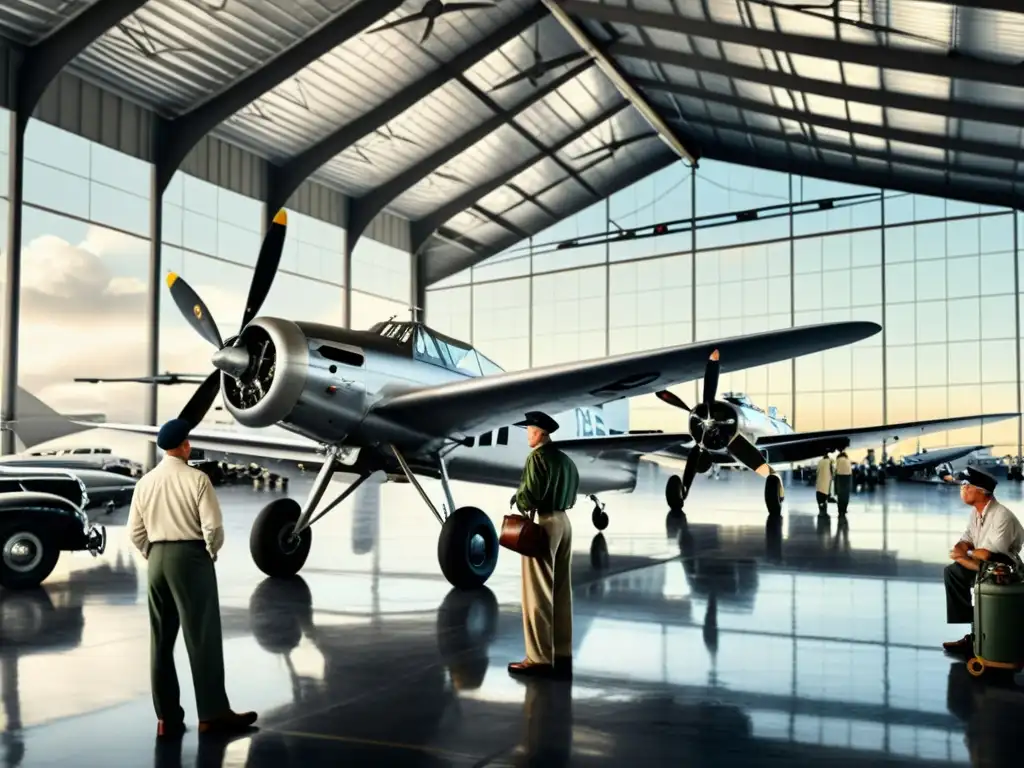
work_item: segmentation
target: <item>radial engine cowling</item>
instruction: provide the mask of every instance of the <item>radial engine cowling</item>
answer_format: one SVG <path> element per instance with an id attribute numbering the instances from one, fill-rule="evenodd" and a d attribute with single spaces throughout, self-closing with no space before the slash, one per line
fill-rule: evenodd
<path id="1" fill-rule="evenodd" d="M 692 409 L 689 421 L 689 431 L 695 442 L 709 451 L 720 451 L 725 449 L 736 435 L 740 425 L 740 418 L 735 408 L 729 404 L 721 401 L 714 401 L 709 415 L 707 407 L 703 402 L 699 404 Z"/>
<path id="2" fill-rule="evenodd" d="M 236 376 L 221 372 L 221 386 L 227 411 L 242 425 L 252 428 L 268 427 L 287 419 L 303 392 L 306 382 L 309 359 L 306 336 L 296 323 L 279 318 L 261 317 L 250 322 L 232 345 L 230 361 L 226 361 Z M 223 371 L 228 370 L 223 363 L 217 365 Z"/>

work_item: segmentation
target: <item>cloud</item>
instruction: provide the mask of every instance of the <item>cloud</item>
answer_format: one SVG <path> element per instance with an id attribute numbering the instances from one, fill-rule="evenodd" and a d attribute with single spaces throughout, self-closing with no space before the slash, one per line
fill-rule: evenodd
<path id="1" fill-rule="evenodd" d="M 148 248 L 142 240 L 93 226 L 77 246 L 51 234 L 32 239 L 22 250 L 22 280 L 19 346 L 19 384 L 57 410 L 74 413 L 103 412 L 110 421 L 140 422 L 143 418 L 146 386 L 137 384 L 76 384 L 73 379 L 80 376 L 119 377 L 144 375 L 147 371 L 147 284 L 140 277 L 115 274 L 110 264 L 148 264 Z M 161 285 L 160 369 L 166 371 L 204 374 L 212 370 L 210 359 L 214 349 L 185 322 L 165 288 Z M 192 284 L 218 323 L 225 337 L 235 332 L 244 307 L 249 284 L 236 281 L 243 271 L 230 269 L 230 282 L 222 285 Z M 160 388 L 160 414 L 165 417 L 176 414 L 196 389 L 189 384 Z M 321 315 L 310 320 L 335 320 L 338 308 L 314 307 Z M 79 444 L 97 439 L 87 434 L 66 439 Z M 211 413 L 211 418 L 230 421 L 226 413 Z M 106 439 L 107 432 L 101 442 L 112 446 L 116 441 Z M 132 271 L 145 273 L 146 266 Z"/>

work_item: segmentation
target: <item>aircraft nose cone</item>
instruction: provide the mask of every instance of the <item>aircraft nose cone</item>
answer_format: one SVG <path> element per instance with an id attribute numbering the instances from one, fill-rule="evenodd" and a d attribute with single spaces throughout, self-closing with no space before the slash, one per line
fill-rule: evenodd
<path id="1" fill-rule="evenodd" d="M 219 350 L 212 356 L 212 363 L 215 368 L 236 378 L 240 377 L 246 370 L 249 367 L 250 359 L 248 351 L 243 347 L 238 347 L 230 346 Z"/>

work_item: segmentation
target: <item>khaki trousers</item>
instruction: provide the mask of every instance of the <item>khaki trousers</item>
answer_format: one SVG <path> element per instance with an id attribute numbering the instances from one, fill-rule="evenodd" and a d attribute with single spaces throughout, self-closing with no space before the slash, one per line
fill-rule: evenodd
<path id="1" fill-rule="evenodd" d="M 555 656 L 572 656 L 572 593 L 571 588 L 572 528 L 567 514 L 563 510 L 549 514 L 536 516 L 536 521 L 547 533 L 549 549 L 539 558 L 522 557 L 522 597 L 524 633 L 527 659 L 532 663 L 553 664 Z"/>

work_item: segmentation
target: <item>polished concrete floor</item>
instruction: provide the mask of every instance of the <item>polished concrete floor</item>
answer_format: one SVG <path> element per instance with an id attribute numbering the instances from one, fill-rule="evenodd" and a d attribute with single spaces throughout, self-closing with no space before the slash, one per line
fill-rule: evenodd
<path id="1" fill-rule="evenodd" d="M 234 708 L 258 710 L 260 731 L 229 742 L 199 738 L 193 729 L 176 745 L 157 746 L 149 690 L 145 563 L 126 541 L 123 510 L 109 517 L 110 544 L 104 557 L 67 553 L 40 592 L 0 594 L 3 766 L 208 766 L 409 765 L 424 766 L 573 765 L 858 766 L 869 765 L 1020 766 L 1024 749 L 1024 690 L 1011 678 L 969 678 L 963 665 L 944 656 L 939 644 L 964 630 L 945 626 L 941 571 L 968 515 L 954 487 L 892 486 L 855 497 L 847 524 L 818 519 L 811 488 L 791 485 L 781 527 L 766 526 L 759 481 L 748 473 L 723 472 L 721 478 L 698 477 L 685 520 L 665 516 L 662 469 L 645 464 L 637 494 L 605 497 L 612 525 L 595 536 L 588 503 L 574 509 L 575 675 L 573 683 L 521 683 L 507 676 L 506 663 L 523 657 L 518 558 L 504 552 L 487 590 L 469 596 L 451 592 L 436 566 L 437 524 L 409 485 L 369 484 L 315 526 L 312 554 L 300 580 L 267 582 L 248 558 L 248 533 L 252 515 L 269 495 L 240 487 L 220 489 L 228 540 L 218 564 L 229 694 Z M 507 507 L 508 489 L 456 485 L 456 502 L 487 508 L 497 523 Z M 186 655 L 178 643 L 178 668 L 187 717 L 196 722 Z M 1020 485 L 1008 485 L 999 496 L 1024 513 Z M 294 479 L 291 493 L 301 499 L 308 484 Z"/>

